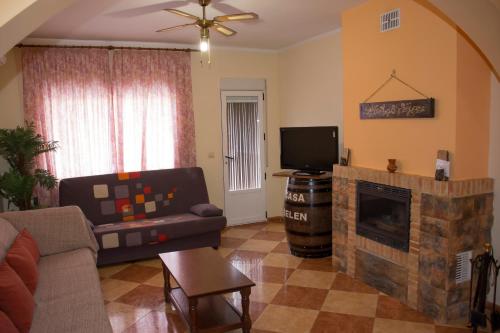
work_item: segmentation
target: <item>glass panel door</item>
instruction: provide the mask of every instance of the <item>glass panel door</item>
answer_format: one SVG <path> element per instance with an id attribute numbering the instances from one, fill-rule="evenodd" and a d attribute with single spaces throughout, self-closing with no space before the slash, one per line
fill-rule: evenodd
<path id="1" fill-rule="evenodd" d="M 229 225 L 249 223 L 261 221 L 265 221 L 266 217 L 265 165 L 265 136 L 263 92 L 259 91 L 223 91 L 221 95 L 222 105 L 223 155 L 224 171 L 224 186 L 225 214 Z"/>
<path id="2" fill-rule="evenodd" d="M 228 97 L 227 102 L 227 145 L 228 173 L 229 191 L 256 189 L 261 187 L 261 167 L 260 144 L 260 134 L 258 114 L 258 102 L 257 97 L 250 96 L 246 98 L 242 97 Z"/>

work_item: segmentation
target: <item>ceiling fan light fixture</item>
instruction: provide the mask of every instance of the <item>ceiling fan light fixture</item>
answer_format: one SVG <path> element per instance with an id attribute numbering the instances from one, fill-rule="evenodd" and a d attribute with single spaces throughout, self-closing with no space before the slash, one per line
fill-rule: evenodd
<path id="1" fill-rule="evenodd" d="M 207 28 L 203 28 L 201 29 L 200 46 L 200 51 L 203 52 L 208 52 L 210 48 L 209 31 L 209 29 Z"/>
<path id="2" fill-rule="evenodd" d="M 209 39 L 207 38 L 202 38 L 200 41 L 200 51 L 203 52 L 208 52 L 210 47 L 209 43 Z"/>
<path id="3" fill-rule="evenodd" d="M 200 41 L 199 48 L 201 55 L 201 64 L 203 65 L 205 59 L 208 64 L 211 64 L 209 29 L 213 28 L 219 33 L 226 37 L 234 36 L 237 32 L 221 23 L 229 21 L 241 21 L 258 19 L 258 15 L 252 12 L 248 12 L 217 16 L 211 19 L 207 19 L 206 14 L 206 7 L 210 4 L 212 0 L 198 0 L 198 1 L 202 8 L 202 16 L 200 17 L 191 14 L 177 9 L 171 8 L 164 9 L 165 11 L 187 18 L 193 19 L 193 22 L 157 30 L 157 32 L 163 32 L 170 31 L 189 26 L 196 26 L 200 28 Z"/>

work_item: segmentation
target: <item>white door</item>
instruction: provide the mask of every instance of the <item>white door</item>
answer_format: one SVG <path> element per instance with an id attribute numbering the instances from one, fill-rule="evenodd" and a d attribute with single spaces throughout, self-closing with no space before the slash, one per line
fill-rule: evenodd
<path id="1" fill-rule="evenodd" d="M 260 91 L 221 91 L 222 113 L 223 145 L 224 175 L 225 203 L 225 215 L 230 225 L 244 224 L 266 220 L 265 161 L 265 154 L 264 93 Z"/>

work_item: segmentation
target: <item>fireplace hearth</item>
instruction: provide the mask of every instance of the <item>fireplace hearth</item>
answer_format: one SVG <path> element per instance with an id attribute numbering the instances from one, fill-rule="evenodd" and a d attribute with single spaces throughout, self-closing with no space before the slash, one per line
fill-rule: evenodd
<path id="1" fill-rule="evenodd" d="M 356 195 L 357 204 L 356 219 L 356 234 L 405 252 L 409 252 L 410 214 L 411 190 L 380 184 L 364 181 L 358 181 Z"/>

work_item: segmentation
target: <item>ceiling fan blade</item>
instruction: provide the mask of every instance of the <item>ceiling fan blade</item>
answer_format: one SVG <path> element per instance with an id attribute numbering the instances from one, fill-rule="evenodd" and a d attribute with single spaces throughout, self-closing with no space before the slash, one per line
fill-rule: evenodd
<path id="1" fill-rule="evenodd" d="M 196 16 L 180 10 L 174 9 L 164 9 L 165 11 L 178 15 L 188 18 L 190 18 L 196 20 L 200 19 L 200 18 Z"/>
<path id="2" fill-rule="evenodd" d="M 258 15 L 257 14 L 252 12 L 247 12 L 249 13 L 241 13 L 226 15 L 222 16 L 218 16 L 214 18 L 214 21 L 219 22 L 237 21 L 246 20 L 251 20 L 258 19 Z"/>
<path id="3" fill-rule="evenodd" d="M 217 31 L 225 36 L 232 36 L 236 34 L 237 33 L 235 30 L 228 28 L 228 27 L 216 22 L 214 22 L 214 27 L 216 30 Z"/>
<path id="4" fill-rule="evenodd" d="M 180 25 L 175 26 L 161 29 L 156 31 L 157 32 L 164 32 L 178 29 L 190 26 L 194 26 L 197 24 L 194 22 L 192 23 Z"/>

